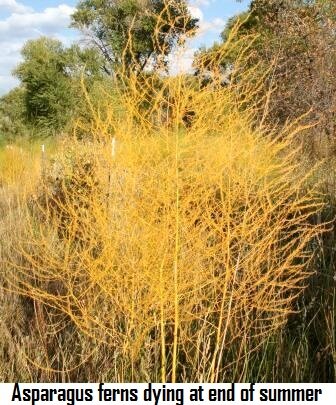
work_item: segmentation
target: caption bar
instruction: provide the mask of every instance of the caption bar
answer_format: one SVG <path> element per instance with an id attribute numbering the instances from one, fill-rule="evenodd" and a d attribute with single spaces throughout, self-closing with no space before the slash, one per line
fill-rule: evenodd
<path id="1" fill-rule="evenodd" d="M 109 383 L 71 384 L 32 384 L 22 383 L 8 384 L 2 383 L 0 387 L 0 404 L 29 404 L 33 405 L 50 404 L 74 405 L 79 404 L 106 404 L 111 403 L 124 404 L 131 403 L 159 405 L 167 404 L 183 405 L 200 403 L 209 404 L 229 402 L 242 403 L 250 402 L 257 403 L 294 403 L 313 402 L 323 404 L 332 403 L 336 397 L 336 384 L 233 384 L 153 384 L 149 383 L 137 384 L 113 384 Z"/>

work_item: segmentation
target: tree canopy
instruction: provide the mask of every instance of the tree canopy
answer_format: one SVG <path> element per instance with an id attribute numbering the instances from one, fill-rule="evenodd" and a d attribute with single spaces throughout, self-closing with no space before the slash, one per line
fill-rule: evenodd
<path id="1" fill-rule="evenodd" d="M 81 49 L 76 45 L 69 48 L 64 47 L 60 41 L 45 37 L 38 38 L 40 39 L 28 41 L 22 49 L 23 62 L 18 65 L 14 73 L 21 81 L 24 87 L 25 91 L 24 101 L 25 105 L 26 117 L 29 123 L 51 129 L 58 130 L 62 129 L 68 121 L 76 108 L 79 97 L 80 85 L 80 76 L 83 75 L 89 82 L 93 78 L 97 79 L 101 74 L 101 65 L 96 51 L 92 49 Z"/>
<path id="2" fill-rule="evenodd" d="M 192 35 L 199 21 L 191 16 L 185 0 L 80 0 L 76 10 L 72 17 L 72 26 L 81 30 L 101 52 L 106 62 L 105 67 L 106 71 L 111 72 L 115 66 L 123 63 L 128 67 L 135 64 L 138 70 L 142 71 L 151 62 L 158 62 L 159 56 L 167 56 L 185 35 Z"/>
<path id="3" fill-rule="evenodd" d="M 306 137 L 305 142 L 311 157 L 315 154 L 314 149 L 324 150 L 323 156 L 327 155 L 334 149 L 332 137 L 336 127 L 336 83 L 334 79 L 336 75 L 336 2 L 329 0 L 253 0 L 248 11 L 232 18 L 222 32 L 222 42 L 226 43 L 233 30 L 237 31 L 223 58 L 217 62 L 223 72 L 227 71 L 237 58 L 237 54 L 244 49 L 249 48 L 242 66 L 244 76 L 248 69 L 254 70 L 255 80 L 265 80 L 264 93 L 265 97 L 272 90 L 272 94 L 267 103 L 267 117 L 272 126 L 276 124 L 283 125 L 289 120 L 297 118 L 306 114 L 306 122 L 317 124 L 314 131 L 309 131 L 312 138 Z M 213 48 L 203 50 L 198 57 L 204 62 L 211 53 Z M 258 100 L 262 98 L 263 94 L 257 94 Z M 322 148 L 315 144 L 322 144 L 327 145 Z M 215 66 L 209 66 L 210 71 Z"/>

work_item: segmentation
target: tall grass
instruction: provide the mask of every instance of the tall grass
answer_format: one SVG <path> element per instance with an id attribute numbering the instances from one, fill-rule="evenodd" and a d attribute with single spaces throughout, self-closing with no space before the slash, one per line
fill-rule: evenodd
<path id="1" fill-rule="evenodd" d="M 87 137 L 83 137 L 83 129 L 79 122 L 80 140 L 75 134 L 65 143 L 32 197 L 27 198 L 20 208 L 20 224 L 2 243 L 2 271 L 6 290 L 25 298 L 31 307 L 35 338 L 42 343 L 39 350 L 24 346 L 23 356 L 41 370 L 44 379 L 52 379 L 55 372 L 62 379 L 85 378 L 73 372 L 95 360 L 101 363 L 106 351 L 110 362 L 106 378 L 115 381 L 209 382 L 244 381 L 250 377 L 253 360 L 287 322 L 313 271 L 311 267 L 318 233 L 323 229 L 312 220 L 323 206 L 313 187 L 306 187 L 310 175 L 299 166 L 300 148 L 293 144 L 301 127 L 292 124 L 276 135 L 256 125 L 251 105 L 246 103 L 254 89 L 242 78 L 224 86 L 221 73 L 214 74 L 208 82 L 183 75 L 165 77 L 159 74 L 140 74 L 135 71 L 116 77 L 114 97 L 105 94 L 104 110 L 92 109 L 91 126 L 86 128 Z"/>

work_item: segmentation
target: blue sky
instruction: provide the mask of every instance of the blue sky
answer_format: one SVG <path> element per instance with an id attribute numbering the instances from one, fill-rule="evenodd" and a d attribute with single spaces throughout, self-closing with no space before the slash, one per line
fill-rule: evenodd
<path id="1" fill-rule="evenodd" d="M 61 40 L 68 45 L 75 41 L 80 40 L 80 33 L 68 28 L 70 21 L 70 17 L 78 1 L 74 0 L 0 0 L 0 48 L 2 52 L 0 63 L 0 95 L 5 93 L 19 83 L 10 73 L 20 60 L 20 49 L 27 40 L 37 38 L 42 35 L 47 35 Z M 189 0 L 190 10 L 194 16 L 200 18 L 200 31 L 196 38 L 190 43 L 189 53 L 183 55 L 183 64 L 188 65 L 192 58 L 192 52 L 202 45 L 210 45 L 217 39 L 228 18 L 247 8 L 250 0 L 239 1 L 235 0 Z"/>

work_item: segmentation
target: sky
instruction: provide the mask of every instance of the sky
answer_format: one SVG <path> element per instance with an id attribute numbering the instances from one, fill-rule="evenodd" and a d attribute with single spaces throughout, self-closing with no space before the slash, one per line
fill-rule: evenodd
<path id="1" fill-rule="evenodd" d="M 44 35 L 59 39 L 67 45 L 81 40 L 80 32 L 69 28 L 70 19 L 78 0 L 0 0 L 0 47 L 1 51 L 0 62 L 0 95 L 4 94 L 17 85 L 18 81 L 10 73 L 21 60 L 20 51 L 25 42 L 30 39 L 34 39 Z M 200 30 L 198 34 L 188 45 L 188 49 L 181 55 L 172 57 L 172 64 L 179 65 L 181 69 L 188 69 L 191 63 L 193 53 L 201 46 L 209 46 L 218 38 L 228 18 L 248 8 L 249 0 L 188 0 L 191 14 L 199 19 Z"/>

